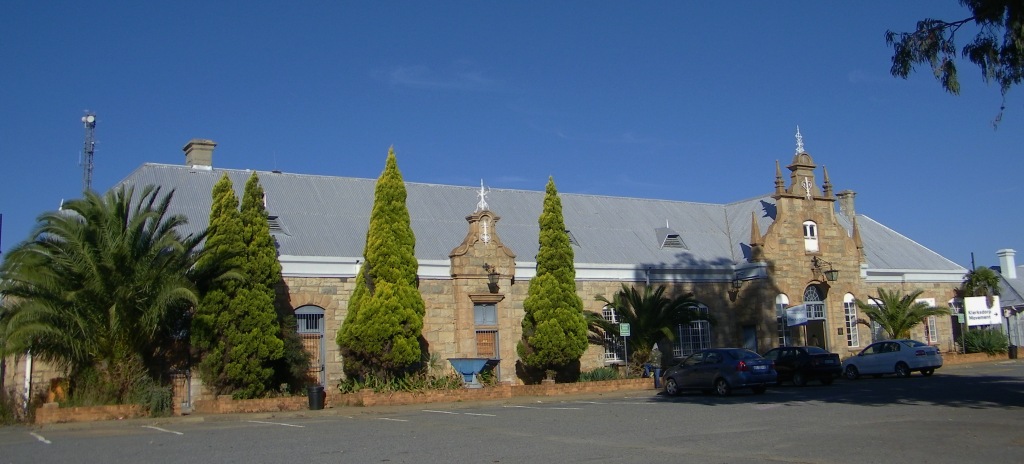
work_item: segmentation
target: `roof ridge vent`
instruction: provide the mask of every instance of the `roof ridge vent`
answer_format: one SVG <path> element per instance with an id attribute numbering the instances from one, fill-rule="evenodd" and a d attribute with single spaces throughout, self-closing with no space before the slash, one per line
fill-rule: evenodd
<path id="1" fill-rule="evenodd" d="M 580 247 L 580 243 L 577 241 L 575 237 L 569 229 L 565 229 L 565 231 L 569 239 L 570 244 L 575 246 Z"/>
<path id="2" fill-rule="evenodd" d="M 660 248 L 679 248 L 686 249 L 688 248 L 678 232 L 671 228 L 667 227 L 660 227 L 655 230 L 658 243 Z"/>
<path id="3" fill-rule="evenodd" d="M 281 233 L 287 235 L 287 233 L 284 229 L 282 224 L 279 218 L 279 216 L 269 215 L 268 220 L 269 231 L 272 233 L 276 232 Z"/>

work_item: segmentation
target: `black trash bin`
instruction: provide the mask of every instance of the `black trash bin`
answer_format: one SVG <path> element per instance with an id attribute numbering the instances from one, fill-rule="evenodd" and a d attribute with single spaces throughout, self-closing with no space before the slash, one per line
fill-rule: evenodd
<path id="1" fill-rule="evenodd" d="M 1011 345 L 1008 347 L 1009 351 L 1009 359 L 1017 359 L 1018 357 L 1018 346 L 1014 345 Z"/>
<path id="2" fill-rule="evenodd" d="M 324 399 L 325 395 L 323 386 L 319 385 L 309 385 L 307 388 L 308 401 L 310 410 L 322 410 L 324 407 Z"/>

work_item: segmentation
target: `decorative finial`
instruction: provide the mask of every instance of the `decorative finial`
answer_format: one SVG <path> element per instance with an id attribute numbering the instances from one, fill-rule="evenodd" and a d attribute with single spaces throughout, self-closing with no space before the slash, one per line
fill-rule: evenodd
<path id="1" fill-rule="evenodd" d="M 803 142 L 803 138 L 801 134 L 798 126 L 797 125 L 796 138 L 796 154 L 806 153 Z"/>
<path id="2" fill-rule="evenodd" d="M 480 198 L 476 208 L 475 212 L 488 211 L 489 207 L 486 201 L 486 196 L 489 192 L 490 189 L 485 188 L 484 184 L 481 178 L 480 190 L 478 194 L 479 198 Z"/>

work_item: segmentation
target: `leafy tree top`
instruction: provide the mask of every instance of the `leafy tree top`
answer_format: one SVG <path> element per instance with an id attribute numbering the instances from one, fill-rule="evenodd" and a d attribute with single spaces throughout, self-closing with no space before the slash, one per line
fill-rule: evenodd
<path id="1" fill-rule="evenodd" d="M 891 75 L 906 79 L 919 63 L 928 65 L 945 90 L 955 95 L 959 94 L 960 88 L 956 63 L 957 55 L 956 33 L 965 25 L 974 23 L 978 30 L 973 41 L 963 46 L 960 55 L 978 66 L 986 83 L 997 83 L 1004 98 L 1004 103 L 994 123 L 998 124 L 1005 107 L 1005 96 L 1011 87 L 1019 84 L 1024 76 L 1024 3 L 1020 0 L 962 0 L 958 2 L 969 10 L 971 16 L 952 21 L 927 18 L 918 22 L 915 31 L 898 33 L 890 30 L 885 33 L 885 40 L 893 49 Z"/>

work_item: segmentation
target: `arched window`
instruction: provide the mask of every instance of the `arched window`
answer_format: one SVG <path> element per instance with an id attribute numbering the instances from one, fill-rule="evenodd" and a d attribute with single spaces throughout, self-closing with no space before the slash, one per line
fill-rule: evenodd
<path id="1" fill-rule="evenodd" d="M 677 326 L 677 341 L 673 347 L 673 356 L 679 358 L 711 347 L 711 333 L 710 324 L 707 319 L 699 319 L 687 325 L 681 325 Z M 709 311 L 708 307 L 700 303 L 697 308 L 698 313 L 706 318 Z"/>
<path id="2" fill-rule="evenodd" d="M 858 323 L 858 313 L 855 298 L 852 294 L 846 293 L 843 301 L 847 347 L 856 347 L 860 346 L 859 340 Z"/>
<path id="3" fill-rule="evenodd" d="M 777 329 L 777 333 L 779 346 L 787 346 L 790 344 L 788 334 L 789 333 L 786 315 L 786 309 L 789 305 L 789 300 L 787 295 L 783 294 L 776 295 L 775 302 Z"/>
<path id="4" fill-rule="evenodd" d="M 806 307 L 808 320 L 822 320 L 825 318 L 824 303 L 821 293 L 817 286 L 811 285 L 805 289 L 804 296 L 804 303 Z"/>
<path id="5" fill-rule="evenodd" d="M 815 222 L 809 220 L 803 222 L 803 232 L 805 251 L 810 252 L 815 252 L 819 251 L 817 226 Z"/>

